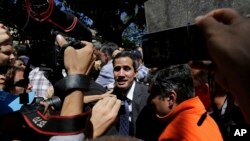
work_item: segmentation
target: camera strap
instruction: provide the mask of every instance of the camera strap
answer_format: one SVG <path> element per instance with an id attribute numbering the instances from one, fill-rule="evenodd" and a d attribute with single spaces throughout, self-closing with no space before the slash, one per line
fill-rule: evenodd
<path id="1" fill-rule="evenodd" d="M 47 4 L 47 1 L 44 2 L 46 3 L 42 4 L 48 6 L 46 10 L 40 13 L 37 13 L 37 10 L 36 12 L 32 10 L 31 5 L 32 5 L 30 1 L 31 0 L 25 0 L 26 7 L 28 15 L 33 19 L 37 21 L 41 22 L 45 21 L 49 19 L 53 11 L 54 7 L 54 0 L 49 0 Z"/>
<path id="2" fill-rule="evenodd" d="M 31 105 L 24 105 L 20 110 L 23 116 L 25 121 L 28 125 L 31 128 L 37 132 L 44 135 L 54 136 L 55 135 L 70 135 L 77 134 L 83 132 L 84 129 L 89 118 L 90 112 L 91 114 L 91 109 L 79 115 L 71 116 L 46 116 L 42 114 L 38 108 L 39 108 L 39 106 Z"/>

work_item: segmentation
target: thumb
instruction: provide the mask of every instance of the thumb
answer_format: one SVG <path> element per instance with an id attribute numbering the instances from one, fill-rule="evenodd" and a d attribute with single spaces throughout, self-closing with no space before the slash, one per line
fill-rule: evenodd
<path id="1" fill-rule="evenodd" d="M 105 93 L 106 94 L 110 94 L 114 91 L 112 90 L 110 90 Z"/>
<path id="2" fill-rule="evenodd" d="M 56 41 L 61 48 L 63 45 L 68 43 L 66 40 L 62 35 L 58 34 L 56 37 Z"/>
<path id="3" fill-rule="evenodd" d="M 199 16 L 195 18 L 195 21 L 196 25 L 202 29 L 204 29 L 218 26 L 218 24 L 220 24 L 214 17 L 207 15 L 206 16 L 202 15 L 203 16 Z"/>

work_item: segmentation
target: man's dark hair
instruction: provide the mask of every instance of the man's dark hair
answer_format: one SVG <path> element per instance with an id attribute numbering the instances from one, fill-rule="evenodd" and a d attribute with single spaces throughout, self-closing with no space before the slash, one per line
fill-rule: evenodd
<path id="1" fill-rule="evenodd" d="M 197 73 L 193 74 L 193 79 L 196 80 L 201 84 L 209 83 L 208 80 L 208 78 L 209 72 L 204 70 L 199 70 Z"/>
<path id="2" fill-rule="evenodd" d="M 107 54 L 108 54 L 111 58 L 114 51 L 115 50 L 119 48 L 119 47 L 116 43 L 112 42 L 107 42 L 103 43 L 101 48 L 100 51 Z"/>
<path id="3" fill-rule="evenodd" d="M 151 91 L 152 96 L 160 95 L 163 98 L 168 96 L 168 91 L 169 93 L 172 89 L 173 90 L 177 93 L 177 103 L 180 103 L 192 97 L 194 97 L 194 86 L 191 73 L 191 68 L 186 64 L 180 64 L 182 65 L 177 65 L 171 66 L 165 69 L 159 70 L 154 77 L 151 83 Z"/>
<path id="4" fill-rule="evenodd" d="M 14 47 L 16 51 L 17 54 L 16 54 L 18 57 L 23 55 L 28 56 L 29 56 L 29 52 L 30 54 L 29 50 L 30 52 L 28 45 L 24 44 L 17 44 L 19 45 L 15 45 Z"/>
<path id="5" fill-rule="evenodd" d="M 119 58 L 126 57 L 132 58 L 131 59 L 133 64 L 132 65 L 135 71 L 136 71 L 139 65 L 138 61 L 135 56 L 130 53 L 131 52 L 125 51 L 123 51 L 119 53 L 113 58 L 113 65 L 114 67 L 115 60 Z"/>

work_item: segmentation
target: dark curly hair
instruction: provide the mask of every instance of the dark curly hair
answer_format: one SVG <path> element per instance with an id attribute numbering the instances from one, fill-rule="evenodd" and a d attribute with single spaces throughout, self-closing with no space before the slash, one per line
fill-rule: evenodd
<path id="1" fill-rule="evenodd" d="M 177 93 L 177 103 L 181 103 L 181 102 L 190 98 L 194 97 L 195 93 L 194 92 L 194 86 L 191 72 L 191 68 L 186 64 L 182 64 L 178 65 L 174 65 L 169 67 L 165 69 L 159 70 L 153 78 L 150 86 L 151 90 L 150 89 L 151 97 L 158 95 L 159 95 L 163 98 L 168 96 L 168 91 L 169 93 L 172 89 L 173 90 Z"/>

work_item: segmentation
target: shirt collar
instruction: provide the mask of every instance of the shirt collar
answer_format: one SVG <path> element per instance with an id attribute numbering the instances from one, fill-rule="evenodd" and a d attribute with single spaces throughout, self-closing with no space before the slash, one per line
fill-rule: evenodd
<path id="1" fill-rule="evenodd" d="M 137 82 L 133 81 L 133 83 L 126 96 L 131 102 L 133 99 L 133 95 L 135 87 L 135 83 Z"/>

